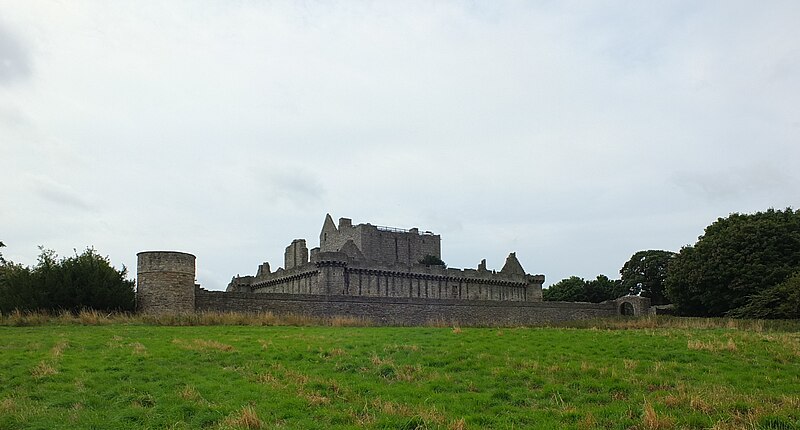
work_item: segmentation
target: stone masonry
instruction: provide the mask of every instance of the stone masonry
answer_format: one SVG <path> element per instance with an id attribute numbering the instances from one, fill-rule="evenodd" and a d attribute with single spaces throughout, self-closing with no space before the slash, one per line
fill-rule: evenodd
<path id="1" fill-rule="evenodd" d="M 149 251 L 137 253 L 137 308 L 141 311 L 147 313 L 184 313 L 195 312 L 195 256 L 187 253 L 164 251 Z"/>
<path id="2" fill-rule="evenodd" d="M 434 323 L 485 326 L 525 325 L 620 315 L 643 315 L 649 311 L 649 299 L 631 296 L 600 303 L 542 302 L 544 276 L 527 274 L 513 252 L 509 254 L 501 271 L 488 270 L 486 260 L 482 260 L 476 269 L 456 269 L 419 263 L 426 255 L 441 259 L 440 236 L 414 228 L 407 230 L 363 224 L 353 226 L 350 219 L 340 218 L 338 228 L 327 214 L 320 235 L 320 246 L 309 250 L 304 239 L 294 239 L 284 251 L 284 266 L 272 271 L 267 261 L 259 266 L 256 275 L 234 277 L 225 292 L 204 290 L 195 284 L 195 256 L 183 252 L 151 251 L 138 253 L 137 308 L 143 313 L 180 313 L 202 311 L 231 312 L 267 312 L 325 317 L 355 317 L 386 325 L 421 325 Z"/>
<path id="3" fill-rule="evenodd" d="M 441 259 L 441 237 L 428 231 L 420 232 L 417 227 L 409 230 L 365 224 L 353 225 L 350 219 L 341 217 L 337 228 L 330 215 L 326 215 L 320 235 L 320 246 L 308 252 L 305 239 L 295 239 L 285 250 L 284 267 L 270 273 L 268 262 L 262 264 L 255 276 L 235 277 L 228 286 L 228 292 L 307 294 L 335 296 L 399 297 L 431 299 L 491 300 L 498 301 L 541 301 L 544 276 L 526 274 L 515 254 L 510 252 L 502 269 L 498 272 L 488 270 L 484 259 L 477 269 L 452 269 L 437 265 L 425 265 L 420 262 L 426 257 Z"/>

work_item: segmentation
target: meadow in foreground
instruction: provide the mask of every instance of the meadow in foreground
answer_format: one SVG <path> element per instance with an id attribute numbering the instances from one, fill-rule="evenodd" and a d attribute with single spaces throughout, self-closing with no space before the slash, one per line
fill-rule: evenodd
<path id="1" fill-rule="evenodd" d="M 424 328 L 269 326 L 163 326 L 132 324 L 48 325 L 24 327 L 0 326 L 0 429 L 103 428 L 249 428 L 321 429 L 326 428 L 542 428 L 600 428 L 633 429 L 705 428 L 726 429 L 753 428 L 800 429 L 800 334 L 796 331 L 758 331 L 733 328 L 647 328 L 618 330 L 591 328 Z"/>

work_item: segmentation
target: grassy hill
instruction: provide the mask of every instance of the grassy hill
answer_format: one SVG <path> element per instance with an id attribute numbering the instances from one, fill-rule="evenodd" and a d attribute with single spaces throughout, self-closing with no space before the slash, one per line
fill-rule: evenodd
<path id="1" fill-rule="evenodd" d="M 0 429 L 108 428 L 265 428 L 307 429 L 348 428 L 444 429 L 515 428 L 604 428 L 627 429 L 709 428 L 722 429 L 761 428 L 800 429 L 800 334 L 795 330 L 767 330 L 757 324 L 744 329 L 737 325 L 711 324 L 706 329 L 693 324 L 608 323 L 580 328 L 417 328 L 289 326 L 173 326 L 111 321 L 96 325 L 47 323 L 33 326 L 0 326 Z"/>

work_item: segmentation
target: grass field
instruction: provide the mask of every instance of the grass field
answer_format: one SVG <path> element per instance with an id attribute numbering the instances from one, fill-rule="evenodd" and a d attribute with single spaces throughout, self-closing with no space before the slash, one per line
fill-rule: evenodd
<path id="1" fill-rule="evenodd" d="M 111 322 L 95 325 L 45 323 L 32 326 L 0 326 L 0 429 L 108 428 L 265 428 L 321 429 L 332 428 L 470 428 L 596 428 L 641 429 L 699 428 L 734 429 L 747 428 L 800 429 L 800 332 L 767 329 L 757 324 L 747 329 L 711 323 L 710 328 L 681 328 L 681 324 L 610 323 L 599 327 L 645 327 L 628 329 L 588 328 L 405 328 L 296 326 L 170 326 Z"/>

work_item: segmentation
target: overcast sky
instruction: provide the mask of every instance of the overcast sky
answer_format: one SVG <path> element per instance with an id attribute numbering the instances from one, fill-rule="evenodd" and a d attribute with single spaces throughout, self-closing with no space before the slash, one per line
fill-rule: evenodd
<path id="1" fill-rule="evenodd" d="M 5 258 L 34 265 L 41 245 L 68 256 L 91 245 L 135 276 L 136 253 L 145 250 L 180 250 L 197 255 L 198 281 L 207 289 L 224 289 L 232 275 L 254 274 L 260 262 L 282 266 L 284 248 L 297 237 L 316 247 L 325 213 L 363 223 L 430 230 L 442 235 L 442 257 L 450 267 L 475 267 L 483 257 L 496 270 L 514 250 L 527 272 L 546 274 L 546 286 L 573 274 L 590 279 L 601 273 L 613 278 L 634 252 L 646 249 L 677 250 L 696 241 L 708 224 L 729 214 L 800 205 L 800 1 L 778 1 L 461 2 L 39 1 L 0 0 L 0 233 Z"/>

